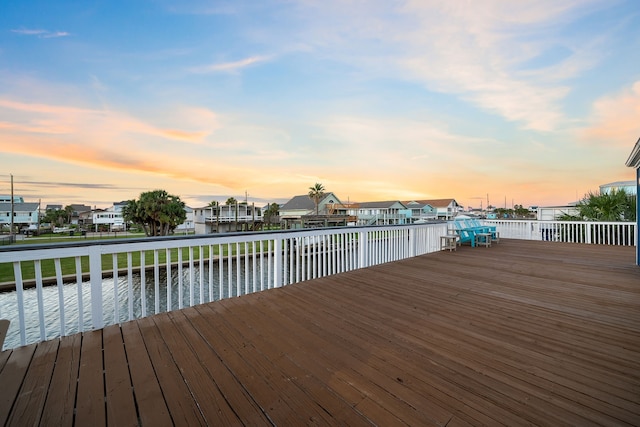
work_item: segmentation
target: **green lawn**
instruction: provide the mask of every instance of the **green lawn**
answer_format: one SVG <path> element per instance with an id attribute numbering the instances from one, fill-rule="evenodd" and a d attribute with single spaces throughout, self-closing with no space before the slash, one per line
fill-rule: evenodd
<path id="1" fill-rule="evenodd" d="M 13 264 L 9 263 L 2 263 L 0 266 L 0 282 L 15 282 Z M 60 262 L 62 275 L 71 275 L 76 273 L 75 266 L 75 258 L 61 258 Z M 23 262 L 21 265 L 22 276 L 23 280 L 35 279 L 35 262 Z M 56 277 L 54 260 L 43 260 L 41 264 L 42 277 Z M 189 260 L 189 248 L 171 249 L 171 261 L 175 263 L 178 259 L 178 250 L 182 251 L 183 262 Z M 102 256 L 102 271 L 113 270 L 113 264 L 112 255 L 106 255 Z M 127 253 L 119 253 L 117 256 L 119 269 L 127 267 Z M 145 257 L 145 265 L 149 266 L 154 264 L 154 251 L 144 251 Z M 132 252 L 132 267 L 139 267 L 141 254 L 140 251 Z M 84 255 L 81 259 L 82 273 L 89 272 L 89 258 Z M 52 243 L 77 241 L 77 238 L 71 238 L 57 237 L 50 242 Z M 166 250 L 160 250 L 158 253 L 159 264 L 166 264 Z M 193 249 L 193 258 L 196 263 L 200 257 L 200 247 L 196 246 Z M 210 252 L 210 246 L 203 246 L 203 257 L 208 259 Z M 219 245 L 213 244 L 213 256 L 219 255 Z M 223 256 L 229 255 L 228 247 L 225 243 L 223 246 Z M 44 243 L 44 241 L 39 241 L 33 239 L 25 241 L 28 243 Z M 231 245 L 231 253 L 236 254 L 236 244 Z M 240 254 L 244 253 L 244 245 L 240 244 Z M 249 253 L 251 253 L 251 246 L 249 246 Z M 266 249 L 266 240 L 263 245 Z"/>

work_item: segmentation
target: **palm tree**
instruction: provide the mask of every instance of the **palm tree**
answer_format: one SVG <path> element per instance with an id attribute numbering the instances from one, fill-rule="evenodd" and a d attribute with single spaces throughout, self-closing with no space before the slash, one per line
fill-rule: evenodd
<path id="1" fill-rule="evenodd" d="M 268 206 L 268 208 L 264 213 L 264 220 L 269 228 L 270 228 L 273 218 L 278 216 L 279 210 L 279 206 L 277 203 L 273 203 Z"/>
<path id="2" fill-rule="evenodd" d="M 64 207 L 64 211 L 66 218 L 67 222 L 65 223 L 70 224 L 71 224 L 74 210 L 73 206 L 69 205 L 68 205 Z"/>
<path id="3" fill-rule="evenodd" d="M 608 193 L 590 193 L 577 205 L 580 215 L 583 220 L 602 221 L 631 221 L 635 220 L 635 199 L 634 195 L 629 195 L 623 190 L 617 191 L 613 190 Z"/>
<path id="4" fill-rule="evenodd" d="M 237 204 L 238 203 L 236 199 L 233 197 L 229 197 L 224 204 L 228 206 Z"/>
<path id="5" fill-rule="evenodd" d="M 310 198 L 314 201 L 316 208 L 316 215 L 320 214 L 319 213 L 319 202 L 324 196 L 325 187 L 320 183 L 315 183 L 314 186 L 308 188 L 310 190 L 308 194 Z"/>

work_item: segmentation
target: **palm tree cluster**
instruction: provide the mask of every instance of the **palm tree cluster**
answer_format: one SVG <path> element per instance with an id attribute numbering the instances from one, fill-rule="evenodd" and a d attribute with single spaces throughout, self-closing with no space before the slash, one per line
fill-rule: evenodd
<path id="1" fill-rule="evenodd" d="M 628 194 L 623 190 L 613 191 L 606 193 L 594 193 L 590 192 L 586 197 L 577 204 L 578 215 L 566 215 L 560 218 L 562 220 L 569 220 L 606 221 L 636 221 L 636 196 L 632 194 Z"/>
<path id="2" fill-rule="evenodd" d="M 67 205 L 61 210 L 47 210 L 45 214 L 42 218 L 42 222 L 45 223 L 56 224 L 60 226 L 64 224 L 71 224 L 73 214 L 74 210 L 71 205 Z"/>
<path id="3" fill-rule="evenodd" d="M 123 218 L 127 221 L 140 225 L 144 230 L 147 236 L 161 236 L 168 235 L 174 231 L 177 226 L 186 220 L 186 215 L 185 204 L 178 196 L 170 195 L 164 190 L 153 190 L 155 191 L 143 192 L 138 200 L 129 200 L 127 204 L 123 208 Z"/>

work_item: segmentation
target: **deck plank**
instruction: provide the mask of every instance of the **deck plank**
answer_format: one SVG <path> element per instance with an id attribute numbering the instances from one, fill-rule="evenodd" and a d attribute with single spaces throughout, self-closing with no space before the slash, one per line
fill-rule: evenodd
<path id="1" fill-rule="evenodd" d="M 194 403 L 188 387 L 185 383 L 181 373 L 181 369 L 175 362 L 154 321 L 150 316 L 136 321 L 138 325 L 146 347 L 165 401 L 174 425 L 204 426 L 206 423 L 198 407 Z"/>
<path id="2" fill-rule="evenodd" d="M 7 422 L 8 426 L 38 425 L 41 417 L 44 404 L 49 387 L 60 340 L 50 340 L 38 344 L 18 395 L 11 412 L 11 416 Z"/>
<path id="3" fill-rule="evenodd" d="M 283 395 L 273 374 L 262 358 L 258 358 L 259 353 L 254 352 L 246 337 L 236 334 L 226 318 L 228 307 L 224 304 L 216 304 L 215 307 L 208 305 L 203 305 L 194 307 L 207 319 L 209 325 L 206 330 L 201 329 L 200 333 L 210 342 L 215 343 L 216 352 L 222 356 L 223 362 L 233 374 L 245 386 L 252 400 L 256 402 L 264 413 L 277 425 L 301 425 L 309 423 L 308 417 L 305 417 L 305 411 L 301 411 L 298 405 L 298 396 Z M 218 313 L 223 312 L 220 316 L 211 315 L 211 311 L 215 308 Z"/>
<path id="4" fill-rule="evenodd" d="M 168 348 L 177 366 L 182 367 L 187 366 L 191 369 L 180 369 L 183 380 L 189 389 L 192 398 L 199 409 L 206 423 L 210 425 L 231 425 L 239 422 L 238 418 L 214 382 L 200 362 L 192 347 L 186 339 L 182 331 L 183 325 L 187 322 L 183 315 L 170 312 L 154 316 L 154 321 Z M 193 338 L 198 341 L 197 337 Z"/>
<path id="5" fill-rule="evenodd" d="M 304 396 L 308 396 L 323 414 L 328 417 L 327 422 L 334 424 L 339 422 L 342 414 L 353 411 L 351 403 L 340 396 L 339 392 L 328 385 L 327 379 L 331 372 L 331 368 L 319 371 L 314 369 L 318 364 L 320 355 L 311 348 L 307 347 L 307 352 L 302 349 L 304 342 L 290 332 L 291 323 L 295 323 L 297 319 L 290 317 L 285 319 L 274 316 L 264 317 L 256 304 L 246 304 L 236 299 L 231 299 L 226 302 L 231 305 L 231 317 L 227 316 L 228 319 L 234 320 L 233 325 L 237 332 L 251 341 L 262 353 L 263 357 L 271 362 L 276 370 L 280 372 L 286 383 L 291 383 L 300 389 Z M 354 415 L 350 421 L 350 425 L 370 425 L 371 421 L 363 415 L 360 419 Z M 250 299 L 257 300 L 255 295 Z"/>
<path id="6" fill-rule="evenodd" d="M 1 386 L 0 399 L 0 424 L 4 425 L 11 414 L 12 407 L 17 398 L 33 356 L 38 344 L 33 344 L 24 346 L 11 350 L 4 368 L 0 374 L 0 382 Z"/>
<path id="7" fill-rule="evenodd" d="M 440 252 L 184 309 L 61 339 L 59 346 L 51 342 L 0 352 L 0 422 L 39 419 L 40 409 L 28 414 L 27 406 L 42 408 L 41 424 L 69 425 L 133 424 L 150 425 L 439 425 L 466 427 L 473 425 L 569 425 L 640 426 L 640 268 L 634 265 L 634 248 L 505 240 L 490 248 L 463 247 L 454 252 Z"/>
<path id="8" fill-rule="evenodd" d="M 77 425 L 106 426 L 107 421 L 106 416 L 105 404 L 104 381 L 103 346 L 102 347 L 103 330 L 84 332 L 82 336 L 77 392 L 75 424 Z"/>
<path id="9" fill-rule="evenodd" d="M 190 322 L 191 327 L 185 326 L 182 330 L 186 340 L 192 348 L 209 376 L 215 382 L 215 386 L 224 398 L 237 414 L 242 414 L 242 419 L 245 424 L 255 426 L 272 424 L 265 413 L 247 392 L 243 385 L 226 366 L 216 350 L 217 343 L 207 341 L 202 331 L 211 327 L 209 323 L 201 316 L 195 308 L 190 308 L 180 312 L 175 312 L 175 316 L 184 316 L 186 320 Z"/>
<path id="10" fill-rule="evenodd" d="M 62 337 L 60 343 L 50 386 L 45 404 L 43 410 L 43 414 L 41 421 L 41 425 L 56 425 L 62 427 L 72 426 L 74 421 L 74 415 L 80 360 L 80 354 L 81 334 L 74 334 L 74 335 Z"/>
<path id="11" fill-rule="evenodd" d="M 105 384 L 105 397 L 107 420 L 108 425 L 113 426 L 134 426 L 138 425 L 138 418 L 132 385 L 120 327 L 119 325 L 112 325 L 104 328 L 103 332 L 103 336 Z"/>
<path id="12" fill-rule="evenodd" d="M 173 423 L 152 364 L 136 321 L 123 323 L 121 327 L 125 345 L 133 389 L 138 410 L 141 425 L 157 426 L 160 427 L 173 425 Z"/>

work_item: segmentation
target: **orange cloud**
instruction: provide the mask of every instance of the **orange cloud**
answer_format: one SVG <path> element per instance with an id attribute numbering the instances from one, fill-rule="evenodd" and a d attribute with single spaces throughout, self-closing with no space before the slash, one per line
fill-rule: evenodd
<path id="1" fill-rule="evenodd" d="M 171 139 L 174 139 L 186 141 L 200 141 L 209 134 L 206 132 L 191 132 L 173 129 L 167 129 L 163 130 L 160 130 L 160 135 L 163 135 Z"/>
<path id="2" fill-rule="evenodd" d="M 613 96 L 605 97 L 601 98 L 594 102 L 592 109 L 591 125 L 584 129 L 581 136 L 588 141 L 593 142 L 599 142 L 610 146 L 614 146 L 622 148 L 628 148 L 632 142 L 637 140 L 640 135 L 640 80 L 633 84 L 631 88 Z"/>
<path id="3" fill-rule="evenodd" d="M 0 113 L 5 109 L 6 116 L 15 120 L 6 120 L 0 123 L 0 129 L 11 129 L 22 132 L 57 134 L 65 133 L 94 135 L 100 133 L 113 135 L 118 134 L 139 133 L 169 139 L 195 143 L 200 143 L 206 136 L 210 134 L 210 130 L 203 130 L 193 131 L 174 129 L 162 129 L 130 116 L 124 113 L 106 110 L 100 110 L 36 103 L 27 103 L 6 99 L 0 99 Z"/>

